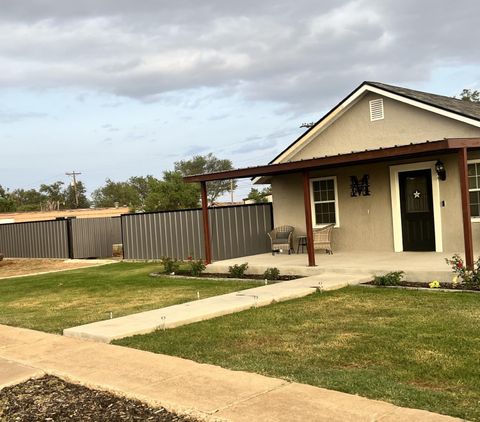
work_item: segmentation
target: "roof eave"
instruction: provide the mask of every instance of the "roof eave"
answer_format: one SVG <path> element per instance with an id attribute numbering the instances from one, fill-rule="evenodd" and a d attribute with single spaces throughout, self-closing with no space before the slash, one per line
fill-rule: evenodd
<path id="1" fill-rule="evenodd" d="M 184 177 L 185 182 L 201 182 L 242 178 L 272 176 L 296 172 L 307 171 L 319 168 L 325 168 L 344 165 L 352 165 L 373 162 L 418 157 L 435 153 L 443 153 L 452 152 L 464 148 L 471 148 L 480 149 L 480 138 L 452 138 L 435 141 L 427 141 L 423 143 L 419 143 L 355 152 L 348 153 L 289 162 L 237 169 L 221 172 L 196 175 Z"/>

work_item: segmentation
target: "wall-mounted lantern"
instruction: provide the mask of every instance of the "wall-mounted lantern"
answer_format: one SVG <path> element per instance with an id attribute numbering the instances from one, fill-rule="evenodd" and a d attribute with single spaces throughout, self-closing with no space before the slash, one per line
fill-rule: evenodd
<path id="1" fill-rule="evenodd" d="M 437 161 L 435 164 L 435 168 L 438 178 L 442 181 L 446 180 L 446 170 L 443 162 L 439 160 L 437 160 Z"/>

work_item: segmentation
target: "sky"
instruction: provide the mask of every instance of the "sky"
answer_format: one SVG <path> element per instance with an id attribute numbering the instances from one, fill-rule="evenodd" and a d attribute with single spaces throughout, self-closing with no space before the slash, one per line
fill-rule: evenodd
<path id="1" fill-rule="evenodd" d="M 317 120 L 364 80 L 373 80 L 450 96 L 460 93 L 463 88 L 480 89 L 479 25 L 480 3 L 476 0 L 457 2 L 442 0 L 295 0 L 232 1 L 228 0 L 141 0 L 37 0 L 33 1 L 2 0 L 0 18 L 0 185 L 10 188 L 37 188 L 42 183 L 69 182 L 65 172 L 77 171 L 90 192 L 102 185 L 107 178 L 120 181 L 135 175 L 153 175 L 160 178 L 164 170 L 172 170 L 176 161 L 211 152 L 217 157 L 231 159 L 235 168 L 267 163 L 302 133 L 301 124 Z M 250 180 L 241 180 L 234 199 L 245 197 L 250 188 Z"/>

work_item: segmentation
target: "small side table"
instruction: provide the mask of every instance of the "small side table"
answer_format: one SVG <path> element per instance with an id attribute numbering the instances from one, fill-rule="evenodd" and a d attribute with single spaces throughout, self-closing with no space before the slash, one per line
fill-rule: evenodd
<path id="1" fill-rule="evenodd" d="M 303 253 L 305 247 L 306 249 L 307 245 L 307 236 L 298 236 L 297 239 L 297 249 L 296 253 L 298 254 L 301 247 L 301 252 Z"/>

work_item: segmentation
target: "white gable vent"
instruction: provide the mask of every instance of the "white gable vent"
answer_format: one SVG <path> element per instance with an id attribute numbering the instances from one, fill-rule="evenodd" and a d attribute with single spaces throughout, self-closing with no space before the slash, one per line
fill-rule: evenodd
<path id="1" fill-rule="evenodd" d="M 375 121 L 384 119 L 384 113 L 383 100 L 384 99 L 380 98 L 379 99 L 375 99 L 370 101 L 369 103 L 370 107 L 370 119 L 371 121 Z"/>

